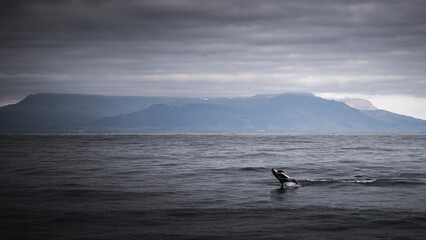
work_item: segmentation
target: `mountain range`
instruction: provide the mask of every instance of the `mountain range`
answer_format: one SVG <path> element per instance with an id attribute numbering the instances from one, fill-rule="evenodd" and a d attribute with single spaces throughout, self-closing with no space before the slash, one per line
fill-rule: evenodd
<path id="1" fill-rule="evenodd" d="M 365 100 L 345 100 L 348 104 L 342 101 L 328 100 L 306 93 L 291 93 L 272 95 L 258 95 L 251 97 L 225 98 L 145 97 L 132 97 L 68 94 L 39 93 L 28 96 L 18 103 L 6 106 L 0 108 L 0 132 L 74 132 L 78 131 L 95 132 L 426 132 L 426 121 L 377 109 L 372 104 Z M 357 109 L 357 105 L 362 106 Z"/>

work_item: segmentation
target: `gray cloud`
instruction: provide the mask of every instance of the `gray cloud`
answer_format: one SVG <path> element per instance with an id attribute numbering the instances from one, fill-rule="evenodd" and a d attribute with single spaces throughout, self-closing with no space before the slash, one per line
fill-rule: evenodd
<path id="1" fill-rule="evenodd" d="M 0 6 L 0 103 L 19 99 L 28 94 L 38 92 L 70 92 L 124 95 L 168 95 L 179 96 L 189 94 L 199 96 L 246 95 L 287 91 L 340 92 L 366 94 L 403 94 L 426 98 L 426 4 L 420 1 L 204 1 L 3 1 Z"/>

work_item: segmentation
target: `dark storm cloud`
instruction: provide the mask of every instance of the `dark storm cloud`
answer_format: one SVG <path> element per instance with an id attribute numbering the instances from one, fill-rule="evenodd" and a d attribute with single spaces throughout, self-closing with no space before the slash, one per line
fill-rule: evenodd
<path id="1" fill-rule="evenodd" d="M 248 95 L 258 93 L 291 91 L 342 92 L 372 94 L 406 94 L 423 97 L 426 89 L 426 4 L 421 1 L 204 1 L 151 1 L 3 1 L 0 6 L 0 101 L 21 97 L 30 93 L 47 91 L 93 93 L 124 95 L 183 95 L 188 94 L 202 96 L 237 95 Z"/>

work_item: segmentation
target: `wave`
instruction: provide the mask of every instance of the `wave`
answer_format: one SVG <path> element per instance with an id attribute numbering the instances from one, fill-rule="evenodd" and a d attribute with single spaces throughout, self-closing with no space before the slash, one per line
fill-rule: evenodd
<path id="1" fill-rule="evenodd" d="M 282 153 L 278 152 L 267 152 L 264 151 L 260 152 L 250 153 L 240 154 L 235 157 L 239 159 L 241 158 L 245 159 L 250 158 L 262 158 L 269 157 L 278 156 Z"/>
<path id="2" fill-rule="evenodd" d="M 262 171 L 262 172 L 266 170 L 269 170 L 269 168 L 263 167 L 245 167 L 237 169 L 240 171 L 251 171 L 258 172 Z"/>
<path id="3" fill-rule="evenodd" d="M 301 184 L 306 186 L 307 185 L 327 184 L 342 183 L 347 183 L 366 184 L 370 184 L 376 182 L 377 180 L 373 178 L 320 178 L 316 179 L 310 179 L 300 180 Z"/>
<path id="4" fill-rule="evenodd" d="M 425 185 L 426 182 L 420 179 L 413 179 L 391 178 L 379 178 L 381 179 L 373 178 L 320 178 L 316 179 L 302 179 L 298 181 L 304 186 L 315 185 L 325 185 L 341 183 L 348 183 L 361 184 L 371 186 L 381 187 L 394 186 L 406 186 Z"/>
<path id="5" fill-rule="evenodd" d="M 397 178 L 393 179 L 380 179 L 375 182 L 374 186 L 407 186 L 405 187 L 420 185 L 426 185 L 426 182 L 421 180 L 422 179 L 406 179 Z"/>
<path id="6" fill-rule="evenodd" d="M 264 167 L 239 167 L 241 168 L 235 167 L 229 167 L 227 168 L 215 168 L 209 169 L 207 170 L 211 172 L 215 172 L 226 173 L 232 175 L 237 171 L 246 172 L 263 172 L 270 171 L 270 168 Z"/>
<path id="7" fill-rule="evenodd" d="M 339 148 L 339 150 L 346 151 L 372 151 L 389 152 L 394 152 L 398 150 L 390 148 L 382 147 L 372 147 L 364 146 L 360 146 L 358 147 L 345 147 Z"/>

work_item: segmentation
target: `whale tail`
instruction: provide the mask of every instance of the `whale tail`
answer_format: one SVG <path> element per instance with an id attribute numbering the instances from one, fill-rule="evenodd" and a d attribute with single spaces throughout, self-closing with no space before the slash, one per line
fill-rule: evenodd
<path id="1" fill-rule="evenodd" d="M 279 170 L 272 168 L 271 170 L 274 176 L 279 180 L 281 184 L 281 188 L 283 188 L 283 184 L 286 182 L 292 182 L 298 185 L 300 184 L 294 179 L 285 174 L 284 171 L 280 170 Z"/>

